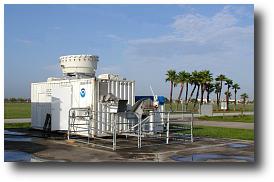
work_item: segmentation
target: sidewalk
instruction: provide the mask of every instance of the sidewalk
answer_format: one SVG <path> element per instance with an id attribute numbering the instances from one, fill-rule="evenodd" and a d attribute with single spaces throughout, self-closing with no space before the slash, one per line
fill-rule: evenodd
<path id="1" fill-rule="evenodd" d="M 193 125 L 196 126 L 206 126 L 221 127 L 230 128 L 249 129 L 254 129 L 254 123 L 233 122 L 221 121 L 212 121 L 200 120 L 194 119 L 200 116 L 200 114 L 196 113 L 198 114 L 194 114 L 194 118 Z M 183 117 L 190 118 L 191 116 L 191 114 L 185 114 L 179 113 L 177 114 L 171 114 L 170 116 L 171 120 L 172 118 L 171 123 L 177 124 L 181 124 L 180 119 L 181 121 Z M 233 112 L 231 113 L 213 113 L 213 116 L 234 116 L 241 115 L 241 113 L 237 112 Z M 254 112 L 245 112 L 242 114 L 247 115 L 254 115 Z"/>
<path id="2" fill-rule="evenodd" d="M 241 113 L 239 112 L 231 112 L 227 113 L 213 113 L 212 117 L 213 116 L 234 116 L 241 115 Z M 170 116 L 170 118 L 175 119 L 183 118 L 182 117 L 182 113 L 171 113 Z M 254 115 L 254 112 L 244 112 L 243 115 Z M 187 113 L 183 114 L 185 118 L 186 117 L 191 117 L 191 114 L 185 114 Z M 194 117 L 200 117 L 200 114 L 196 113 L 195 112 Z"/>
<path id="3" fill-rule="evenodd" d="M 31 118 L 18 118 L 14 119 L 4 119 L 4 123 L 30 123 L 31 122 Z"/>
<path id="4" fill-rule="evenodd" d="M 193 125 L 196 126 L 209 126 L 220 127 L 231 128 L 248 129 L 254 129 L 254 123 L 250 123 L 236 122 L 232 122 L 216 121 L 207 121 L 197 120 L 193 122 Z"/>
<path id="5" fill-rule="evenodd" d="M 231 122 L 213 121 L 208 121 L 198 120 L 194 120 L 193 124 L 196 126 L 209 126 L 222 127 L 231 128 L 250 129 L 254 129 L 254 123 L 249 123 L 235 122 Z M 31 122 L 31 118 L 18 118 L 16 119 L 4 119 L 4 122 L 7 123 L 29 123 Z M 171 119 L 175 119 L 179 121 L 172 121 L 170 122 L 180 124 L 179 120 L 182 118 L 182 114 L 171 114 L 170 117 Z M 242 113 L 224 113 L 225 117 L 226 116 L 240 115 Z M 213 113 L 213 116 L 223 116 L 223 113 Z M 255 114 L 252 112 L 245 112 L 244 115 L 250 115 Z M 184 114 L 184 117 L 191 117 L 191 115 L 189 114 Z M 194 117 L 198 117 L 201 115 L 199 114 L 194 114 Z"/>

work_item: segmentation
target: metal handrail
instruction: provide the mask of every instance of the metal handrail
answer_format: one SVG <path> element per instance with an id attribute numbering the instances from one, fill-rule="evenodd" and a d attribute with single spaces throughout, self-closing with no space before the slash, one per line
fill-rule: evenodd
<path id="1" fill-rule="evenodd" d="M 165 119 L 159 124 L 161 125 L 165 125 L 165 129 L 161 130 L 165 133 L 166 142 L 164 143 L 169 144 L 170 132 L 170 114 L 176 113 L 191 114 L 190 127 L 191 132 L 190 133 L 191 138 L 191 142 L 193 142 L 193 116 L 194 116 L 192 112 L 184 111 L 178 111 L 174 112 L 168 111 L 162 111 L 150 112 L 151 115 L 142 120 L 140 116 L 136 113 L 132 112 L 136 117 L 132 118 L 127 118 L 128 122 L 131 119 L 137 118 L 137 122 L 134 126 L 128 127 L 133 123 L 127 122 L 118 122 L 119 115 L 128 113 L 113 113 L 106 111 L 93 111 L 88 107 L 84 108 L 70 108 L 69 113 L 68 140 L 70 139 L 70 132 L 71 126 L 82 125 L 87 125 L 88 137 L 88 144 L 91 131 L 103 133 L 112 135 L 112 149 L 116 151 L 117 139 L 117 133 L 124 133 L 127 137 L 127 135 L 132 136 L 136 136 L 138 139 L 138 148 L 142 148 L 142 137 L 148 136 L 143 134 L 143 132 L 153 132 L 154 130 L 147 129 L 143 128 L 146 124 L 153 123 L 157 123 L 159 122 L 150 121 L 150 116 L 157 114 L 165 114 L 160 117 Z M 87 124 L 79 124 L 71 123 L 71 119 L 74 119 L 78 117 L 89 118 L 87 120 Z M 106 114 L 114 114 L 114 119 L 109 121 L 102 120 L 101 113 Z M 71 113 L 73 111 L 87 111 L 87 115 L 80 115 L 76 116 Z M 101 126 L 100 128 L 91 126 L 91 122 L 95 122 Z M 148 135 L 154 136 L 159 135 L 158 131 L 157 133 L 150 134 Z M 107 131 L 101 128 L 107 126 Z M 116 130 L 121 127 L 124 128 L 120 131 Z M 125 129 L 126 124 L 129 129 Z M 86 128 L 80 127 L 84 130 Z M 160 134 L 160 138 L 163 136 Z M 76 130 L 72 132 L 77 132 Z M 97 138 L 96 135 L 93 136 Z M 138 130 L 133 130 L 136 129 Z"/>
<path id="2" fill-rule="evenodd" d="M 68 124 L 67 139 L 69 140 L 70 138 L 71 126 L 73 127 L 77 124 L 72 123 L 74 124 L 71 124 L 71 118 L 75 118 L 74 119 L 76 118 L 75 115 L 71 115 L 71 111 L 74 111 L 72 110 L 77 111 L 75 110 L 82 111 L 87 111 L 88 113 L 88 115 L 86 116 L 81 116 L 84 117 L 90 117 L 90 107 L 86 107 L 82 108 L 78 107 L 79 108 L 70 108 L 69 111 Z M 83 130 L 83 127 L 76 127 L 78 128 L 82 128 Z M 74 132 L 73 130 L 74 134 L 76 132 L 74 128 Z M 82 130 L 80 131 L 76 131 L 78 132 L 82 132 Z M 89 125 L 87 129 L 89 130 Z M 86 129 L 85 127 L 84 129 Z"/>

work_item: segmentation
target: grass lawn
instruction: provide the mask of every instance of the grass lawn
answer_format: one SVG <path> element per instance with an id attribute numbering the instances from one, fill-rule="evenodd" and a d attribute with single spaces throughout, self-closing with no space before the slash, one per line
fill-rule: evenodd
<path id="1" fill-rule="evenodd" d="M 200 126 L 199 126 L 198 126 L 193 129 L 193 133 L 194 137 L 202 137 L 221 138 L 226 138 L 235 139 L 250 140 L 254 140 L 254 130 L 246 129 L 225 128 L 219 127 Z"/>
<path id="2" fill-rule="evenodd" d="M 18 118 L 30 118 L 31 116 L 31 103 L 5 103 L 4 106 L 4 117 L 5 119 Z"/>
<path id="3" fill-rule="evenodd" d="M 30 128 L 31 127 L 31 123 L 5 123 L 4 125 L 4 129 L 8 129 L 19 128 Z"/>
<path id="4" fill-rule="evenodd" d="M 193 129 L 193 136 L 196 137 L 201 137 L 220 138 L 239 139 L 244 140 L 254 140 L 254 130 L 250 129 L 245 129 L 227 128 L 220 127 L 202 126 L 195 126 Z M 183 130 L 184 131 L 179 131 L 179 133 L 189 133 L 189 131 Z"/>
<path id="5" fill-rule="evenodd" d="M 253 123 L 254 121 L 254 115 L 242 115 L 244 116 L 238 115 L 240 116 L 209 116 L 211 117 L 207 116 L 203 116 L 197 118 L 200 120 L 213 121 L 219 121 L 236 122 Z"/>

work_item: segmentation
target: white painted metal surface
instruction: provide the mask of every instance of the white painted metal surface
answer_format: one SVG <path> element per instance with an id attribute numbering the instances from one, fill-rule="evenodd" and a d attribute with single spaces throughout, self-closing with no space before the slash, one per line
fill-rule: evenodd
<path id="1" fill-rule="evenodd" d="M 66 56 L 61 56 L 60 59 L 60 65 L 64 74 L 73 74 L 77 73 L 90 75 L 93 76 L 95 75 L 95 72 L 97 68 L 98 56 L 92 55 L 70 55 Z"/>
<path id="2" fill-rule="evenodd" d="M 67 130 L 68 126 L 68 122 L 64 122 L 67 121 L 69 110 L 71 107 L 71 86 L 62 86 L 60 87 L 56 87 L 52 89 L 51 104 L 51 119 L 52 123 L 51 128 L 53 130 Z"/>
<path id="3" fill-rule="evenodd" d="M 97 77 L 100 79 L 104 79 L 111 80 L 109 79 L 114 80 L 119 80 L 119 75 L 113 74 L 101 74 Z"/>
<path id="4" fill-rule="evenodd" d="M 128 105 L 133 105 L 135 102 L 134 97 L 135 93 L 135 85 L 134 81 L 122 80 L 102 79 L 98 79 L 94 78 L 71 79 L 50 80 L 47 82 L 36 83 L 32 83 L 31 89 L 32 111 L 32 127 L 38 129 L 42 129 L 43 127 L 46 115 L 48 113 L 52 114 L 52 130 L 62 130 L 66 128 L 68 121 L 68 111 L 66 119 L 64 114 L 69 107 L 74 108 L 78 108 L 89 107 L 93 111 L 105 112 L 109 112 L 110 108 L 106 107 L 106 105 L 100 101 L 102 94 L 106 94 L 111 93 L 117 97 L 121 99 L 128 100 Z M 96 133 L 92 133 L 92 135 L 100 135 L 111 128 L 107 125 L 103 125 L 101 122 L 109 123 L 113 120 L 114 116 L 113 114 L 105 114 L 101 113 L 96 116 L 98 122 L 92 124 L 100 130 Z M 56 105 L 52 104 L 52 102 L 58 100 L 58 98 L 64 109 L 60 115 L 60 120 L 56 119 L 58 116 L 58 114 L 54 112 Z M 76 123 L 82 123 L 80 122 L 86 123 L 86 121 L 77 118 Z M 119 117 L 119 121 L 127 121 L 123 118 Z M 119 130 L 122 130 L 128 129 L 125 126 Z M 62 96 L 62 89 L 64 93 Z"/>

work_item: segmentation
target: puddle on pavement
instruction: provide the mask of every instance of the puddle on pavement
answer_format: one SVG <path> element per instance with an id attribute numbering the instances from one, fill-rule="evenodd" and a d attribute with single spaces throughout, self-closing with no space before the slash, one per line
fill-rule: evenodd
<path id="1" fill-rule="evenodd" d="M 4 130 L 4 134 L 7 135 L 21 135 L 19 136 L 23 135 L 27 135 L 24 133 L 17 132 L 6 130 Z"/>
<path id="2" fill-rule="evenodd" d="M 216 154 L 193 154 L 189 156 L 177 156 L 175 155 L 171 157 L 170 158 L 175 161 L 182 162 L 198 162 L 215 161 L 221 161 L 219 162 L 226 161 L 231 161 L 235 162 L 237 161 L 250 162 L 254 162 L 254 158 L 253 157 L 243 156 L 228 155 Z"/>
<path id="3" fill-rule="evenodd" d="M 27 162 L 31 160 L 31 157 L 32 155 L 28 153 L 20 151 L 15 151 L 5 150 L 4 153 L 4 161 L 7 162 Z"/>
<path id="4" fill-rule="evenodd" d="M 235 148 L 243 148 L 251 146 L 249 144 L 241 143 L 232 143 L 234 144 L 229 144 L 228 147 Z"/>
<path id="5" fill-rule="evenodd" d="M 34 156 L 33 155 L 30 161 L 31 162 L 68 162 L 64 160 L 53 160 L 41 158 Z"/>
<path id="6" fill-rule="evenodd" d="M 180 162 L 197 162 L 216 161 L 239 161 L 254 162 L 254 157 L 242 156 L 227 155 L 217 154 L 193 154 L 191 155 L 185 156 L 181 156 L 175 155 L 170 157 L 172 160 Z M 31 154 L 26 152 L 14 150 L 5 150 L 4 153 L 4 161 L 7 162 L 52 162 L 50 161 L 59 162 L 66 162 L 62 160 L 50 160 L 41 158 L 34 156 Z M 26 136 L 26 134 L 18 132 L 8 131 L 10 130 L 4 130 L 5 137 L 4 140 L 8 142 L 31 142 L 33 138 L 28 136 Z M 248 144 L 240 143 L 232 143 L 234 144 L 230 144 L 227 146 L 234 148 L 241 148 L 250 146 Z"/>
<path id="7" fill-rule="evenodd" d="M 4 141 L 19 142 L 31 142 L 32 140 L 32 138 L 23 133 L 10 131 L 8 130 L 4 130 L 4 132 L 5 136 Z"/>
<path id="8" fill-rule="evenodd" d="M 67 162 L 63 160 L 53 160 L 45 159 L 34 156 L 33 155 L 26 152 L 18 151 L 6 150 L 4 153 L 4 161 L 7 162 Z"/>
<path id="9" fill-rule="evenodd" d="M 10 137 L 5 137 L 4 141 L 19 142 L 31 142 L 32 140 L 32 138 L 30 137 L 14 136 Z"/>
<path id="10" fill-rule="evenodd" d="M 40 158 L 33 155 L 29 153 L 21 151 L 15 150 L 5 150 L 4 153 L 4 161 L 7 162 L 66 162 L 63 160 L 52 160 Z M 33 138 L 29 136 L 26 136 L 26 134 L 18 132 L 8 131 L 10 130 L 4 130 L 5 137 L 4 140 L 6 142 L 32 142 L 33 140 Z"/>

